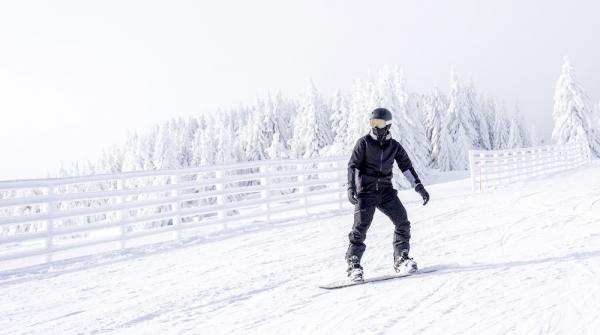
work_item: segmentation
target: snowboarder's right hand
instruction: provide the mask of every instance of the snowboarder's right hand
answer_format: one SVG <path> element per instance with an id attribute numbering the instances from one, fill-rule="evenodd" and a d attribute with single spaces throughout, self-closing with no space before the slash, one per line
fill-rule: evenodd
<path id="1" fill-rule="evenodd" d="M 415 188 L 415 191 L 419 193 L 421 196 L 424 202 L 423 201 L 423 206 L 425 206 L 428 202 L 430 198 L 430 196 L 428 192 L 425 189 L 423 185 L 419 183 Z"/>
<path id="2" fill-rule="evenodd" d="M 356 197 L 356 193 L 354 189 L 350 188 L 348 190 L 348 198 L 349 202 L 353 205 L 355 205 L 359 202 L 358 201 Z"/>

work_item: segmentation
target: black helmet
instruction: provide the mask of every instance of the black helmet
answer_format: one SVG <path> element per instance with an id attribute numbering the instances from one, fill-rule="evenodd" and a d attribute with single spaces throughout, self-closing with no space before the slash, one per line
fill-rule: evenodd
<path id="1" fill-rule="evenodd" d="M 384 108 L 375 108 L 371 113 L 369 124 L 370 124 L 372 137 L 377 140 L 383 145 L 383 143 L 389 136 L 389 130 L 391 126 L 392 122 L 392 115 L 390 111 Z"/>
<path id="2" fill-rule="evenodd" d="M 392 115 L 390 111 L 384 108 L 375 108 L 371 113 L 370 119 L 382 119 L 386 121 L 389 121 L 385 123 L 387 123 L 392 120 Z"/>

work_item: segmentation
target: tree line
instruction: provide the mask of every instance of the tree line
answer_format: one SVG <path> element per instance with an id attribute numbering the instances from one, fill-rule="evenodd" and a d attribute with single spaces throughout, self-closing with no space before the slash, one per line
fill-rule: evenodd
<path id="1" fill-rule="evenodd" d="M 447 94 L 437 86 L 427 93 L 410 92 L 404 72 L 397 67 L 385 67 L 372 76 L 356 82 L 351 92 L 345 93 L 339 91 L 332 97 L 324 97 L 311 81 L 303 97 L 290 98 L 277 94 L 260 98 L 252 104 L 210 113 L 201 113 L 195 117 L 170 119 L 146 132 L 129 134 L 125 144 L 107 149 L 96 162 L 76 162 L 60 169 L 58 176 L 83 175 L 157 169 L 173 169 L 234 162 L 289 158 L 308 158 L 343 155 L 349 155 L 357 139 L 369 132 L 368 121 L 370 111 L 377 107 L 385 107 L 393 112 L 392 136 L 404 146 L 416 168 L 426 174 L 429 169 L 438 169 L 444 171 L 468 169 L 468 151 L 472 149 L 492 150 L 518 148 L 539 144 L 533 126 L 526 125 L 518 106 L 511 107 L 477 91 L 473 83 L 461 80 L 455 72 L 451 72 Z M 552 142 L 559 143 L 586 141 L 596 155 L 600 154 L 600 120 L 598 109 L 591 108 L 585 92 L 575 78 L 573 70 L 566 58 L 556 86 L 553 116 L 555 123 Z"/>

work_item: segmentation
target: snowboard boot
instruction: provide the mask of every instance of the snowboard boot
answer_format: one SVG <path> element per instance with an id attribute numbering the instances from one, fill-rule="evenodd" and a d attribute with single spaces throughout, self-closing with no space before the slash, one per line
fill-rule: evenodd
<path id="1" fill-rule="evenodd" d="M 394 269 L 396 273 L 403 274 L 410 274 L 415 272 L 418 270 L 416 262 L 412 261 L 414 260 L 408 256 L 408 252 L 407 250 L 403 250 L 400 255 L 401 256 L 398 256 L 394 263 Z"/>
<path id="2" fill-rule="evenodd" d="M 347 271 L 348 277 L 352 282 L 363 281 L 363 269 L 357 256 L 354 255 L 347 259 L 348 267 Z"/>

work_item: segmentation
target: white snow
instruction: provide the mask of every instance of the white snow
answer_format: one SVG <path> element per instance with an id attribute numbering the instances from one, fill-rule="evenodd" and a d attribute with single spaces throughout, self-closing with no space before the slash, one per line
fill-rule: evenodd
<path id="1" fill-rule="evenodd" d="M 427 187 L 433 199 L 424 208 L 413 191 L 399 191 L 412 223 L 412 255 L 422 268 L 438 268 L 437 272 L 418 277 L 387 281 L 331 291 L 319 289 L 318 285 L 343 278 L 345 274 L 344 255 L 352 219 L 352 209 L 346 208 L 341 215 L 293 221 L 242 233 L 149 250 L 145 249 L 108 257 L 81 259 L 52 268 L 0 273 L 0 334 L 9 334 L 300 334 L 600 334 L 600 164 L 593 165 L 515 185 L 506 189 L 482 194 L 472 193 L 468 179 L 460 179 Z M 392 223 L 378 211 L 367 239 L 367 251 L 363 260 L 366 276 L 389 274 L 392 270 Z"/>

